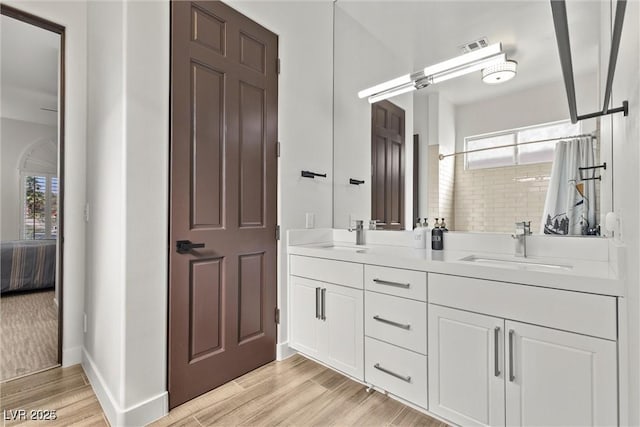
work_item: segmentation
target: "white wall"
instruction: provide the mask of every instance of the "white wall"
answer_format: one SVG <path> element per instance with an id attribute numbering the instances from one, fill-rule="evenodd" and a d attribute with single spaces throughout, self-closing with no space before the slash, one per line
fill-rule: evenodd
<path id="1" fill-rule="evenodd" d="M 327 0 L 302 2 L 257 1 L 233 0 L 226 2 L 232 7 L 278 35 L 281 72 L 279 79 L 278 108 L 278 137 L 281 144 L 281 156 L 279 164 L 279 218 L 282 239 L 279 243 L 278 302 L 281 312 L 278 341 L 282 344 L 288 341 L 287 321 L 287 257 L 285 241 L 286 230 L 305 228 L 305 213 L 314 213 L 316 228 L 332 227 L 332 82 L 333 69 L 332 49 L 332 2 Z M 307 179 L 300 176 L 302 170 L 306 170 L 327 173 L 327 178 Z"/>
<path id="2" fill-rule="evenodd" d="M 167 261 L 169 114 L 169 2 L 127 2 L 90 2 L 88 6 L 89 43 L 88 50 L 88 188 L 87 195 L 91 214 L 87 229 L 87 288 L 85 306 L 88 318 L 84 365 L 111 424 L 119 425 L 142 425 L 167 412 L 166 375 L 167 325 Z"/>
<path id="3" fill-rule="evenodd" d="M 348 228 L 350 219 L 364 219 L 366 224 L 371 217 L 371 106 L 367 99 L 359 99 L 357 93 L 363 89 L 397 77 L 412 71 L 412 65 L 408 58 L 401 58 L 388 48 L 370 32 L 343 10 L 337 2 L 335 16 L 335 32 L 336 36 L 335 49 L 334 86 L 334 210 L 333 227 L 338 228 Z M 405 226 L 409 229 L 413 228 L 412 196 L 413 192 L 413 93 L 392 97 L 389 101 L 405 110 Z M 349 184 L 349 178 L 364 180 L 365 184 L 356 186 Z"/>
<path id="4" fill-rule="evenodd" d="M 124 45 L 124 5 L 120 2 L 89 2 L 88 7 L 88 103 L 87 156 L 87 202 L 89 209 L 89 220 L 87 224 L 87 246 L 85 308 L 87 319 L 87 331 L 85 336 L 83 364 L 111 423 L 116 424 L 117 414 L 123 399 L 124 388 L 121 383 L 123 376 L 125 284 L 125 180 L 125 156 L 124 139 L 125 113 L 124 58 L 122 54 Z"/>
<path id="5" fill-rule="evenodd" d="M 164 404 L 166 388 L 167 309 L 168 235 L 169 111 L 169 75 L 170 5 L 167 1 L 155 2 L 134 1 L 128 3 L 126 10 L 126 130 L 126 207 L 125 314 L 124 403 L 126 410 L 150 399 L 156 399 L 158 404 Z M 151 44 L 148 40 L 158 40 L 159 44 Z"/>
<path id="6" fill-rule="evenodd" d="M 636 426 L 640 424 L 640 238 L 640 167 L 640 89 L 640 78 L 638 72 L 640 68 L 640 2 L 633 1 L 627 3 L 626 12 L 613 88 L 612 107 L 618 107 L 624 99 L 629 101 L 629 116 L 625 117 L 621 114 L 612 115 L 614 192 L 614 208 L 621 220 L 619 238 L 627 247 L 627 297 L 624 306 L 628 315 L 627 323 L 628 331 L 626 335 L 628 348 L 621 356 L 624 360 L 628 360 L 628 373 L 622 372 L 622 397 L 628 405 L 629 413 L 628 425 Z M 601 66 L 604 74 L 608 63 L 604 62 Z"/>
<path id="7" fill-rule="evenodd" d="M 0 125 L 0 177 L 2 184 L 0 191 L 0 201 L 2 208 L 0 231 L 0 241 L 20 239 L 21 188 L 19 164 L 26 150 L 35 142 L 52 141 L 57 144 L 58 136 L 57 127 L 6 118 L 2 117 Z M 56 162 L 57 158 L 52 160 Z"/>
<path id="8" fill-rule="evenodd" d="M 70 1 L 34 1 L 30 2 L 7 0 L 6 4 L 65 26 L 66 30 L 65 60 L 66 64 L 65 107 L 65 149 L 64 248 L 63 355 L 63 366 L 80 363 L 83 339 L 82 326 L 82 316 L 84 295 L 85 233 L 83 214 L 85 195 L 86 129 L 86 3 Z"/>

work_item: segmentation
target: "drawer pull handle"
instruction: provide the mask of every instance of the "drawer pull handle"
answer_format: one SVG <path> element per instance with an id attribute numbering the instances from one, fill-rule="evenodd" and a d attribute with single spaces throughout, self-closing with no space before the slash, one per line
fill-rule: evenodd
<path id="1" fill-rule="evenodd" d="M 391 286 L 399 287 L 407 289 L 410 288 L 410 283 L 401 283 L 383 280 L 376 278 L 372 281 L 378 284 L 384 285 Z"/>
<path id="2" fill-rule="evenodd" d="M 516 380 L 514 369 L 514 334 L 514 330 L 509 330 L 509 370 L 509 381 L 512 382 Z"/>
<path id="3" fill-rule="evenodd" d="M 401 375 L 382 367 L 379 363 L 376 363 L 373 367 L 387 374 L 406 382 L 409 383 L 411 382 L 411 377 L 409 376 L 405 376 Z"/>
<path id="4" fill-rule="evenodd" d="M 494 332 L 494 376 L 498 378 L 501 374 L 499 366 L 499 337 L 501 328 L 499 327 L 495 327 Z"/>
<path id="5" fill-rule="evenodd" d="M 392 326 L 398 327 L 403 329 L 408 330 L 411 328 L 411 324 L 404 324 L 383 318 L 377 315 L 373 315 L 373 319 L 382 323 L 388 324 Z"/>

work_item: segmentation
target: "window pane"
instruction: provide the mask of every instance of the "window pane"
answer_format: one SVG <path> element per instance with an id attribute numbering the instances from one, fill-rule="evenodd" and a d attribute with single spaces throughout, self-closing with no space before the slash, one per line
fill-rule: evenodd
<path id="1" fill-rule="evenodd" d="M 23 236 L 24 239 L 42 239 L 46 238 L 45 220 L 46 202 L 46 177 L 38 176 L 26 176 L 24 182 L 25 199 L 24 212 L 24 217 L 23 221 L 24 225 Z"/>
<path id="2" fill-rule="evenodd" d="M 58 177 L 51 177 L 51 213 L 50 211 L 51 218 L 51 234 L 49 237 L 53 239 L 57 238 L 58 220 L 58 196 L 59 192 L 58 185 Z"/>
<path id="3" fill-rule="evenodd" d="M 513 165 L 515 160 L 515 150 L 513 146 L 504 148 L 475 152 L 466 154 L 466 163 L 468 169 L 490 168 L 494 167 L 509 166 Z M 507 145 L 513 145 L 515 142 L 515 134 L 511 133 L 501 135 L 469 140 L 466 141 L 466 150 L 472 150 Z"/>
<path id="4" fill-rule="evenodd" d="M 580 134 L 580 124 L 563 123 L 539 127 L 518 131 L 518 143 L 520 144 L 525 142 L 559 138 Z M 551 141 L 547 142 L 518 146 L 518 164 L 526 164 L 548 162 L 552 162 L 557 141 Z"/>

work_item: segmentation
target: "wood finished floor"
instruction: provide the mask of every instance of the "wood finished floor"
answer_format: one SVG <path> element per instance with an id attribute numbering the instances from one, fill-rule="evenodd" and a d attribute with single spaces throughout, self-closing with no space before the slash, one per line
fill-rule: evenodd
<path id="1" fill-rule="evenodd" d="M 108 426 L 101 407 L 81 366 L 77 365 L 67 368 L 56 368 L 0 384 L 0 407 L 3 415 L 7 415 L 7 411 L 25 409 L 28 414 L 30 410 L 55 410 L 57 418 L 55 421 L 13 421 L 0 418 L 4 426 L 27 426 L 36 425 L 59 426 Z"/>
<path id="2" fill-rule="evenodd" d="M 238 425 L 251 426 L 287 425 L 292 426 L 413 426 L 442 427 L 447 426 L 378 392 L 367 393 L 364 386 L 301 356 L 297 355 L 280 362 L 273 362 L 243 376 L 174 409 L 165 417 L 155 422 L 151 426 L 207 426 L 211 425 L 232 426 Z M 0 385 L 0 409 L 52 409 L 57 411 L 58 419 L 45 425 L 109 426 L 82 369 L 79 365 L 68 368 L 58 368 L 5 383 Z M 6 426 L 29 425 L 34 423 L 4 421 Z"/>

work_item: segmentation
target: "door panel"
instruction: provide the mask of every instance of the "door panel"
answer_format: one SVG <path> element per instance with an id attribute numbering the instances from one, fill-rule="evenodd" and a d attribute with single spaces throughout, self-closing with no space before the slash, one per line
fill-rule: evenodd
<path id="1" fill-rule="evenodd" d="M 225 110 L 224 105 L 224 74 L 199 64 L 191 62 L 191 97 L 192 103 L 191 122 L 190 126 L 193 131 L 189 167 L 192 172 L 191 195 L 191 228 L 219 228 L 223 226 L 222 222 L 224 207 L 223 191 L 224 179 L 224 146 L 225 140 L 223 135 Z"/>
<path id="2" fill-rule="evenodd" d="M 191 261 L 189 309 L 191 314 L 189 331 L 190 347 L 191 352 L 189 362 L 211 354 L 221 348 L 221 333 L 220 328 L 223 323 L 221 317 L 223 311 L 221 293 L 221 259 L 207 259 Z"/>
<path id="3" fill-rule="evenodd" d="M 405 181 L 404 176 L 405 152 L 404 147 L 405 125 L 405 111 L 387 100 L 372 104 L 372 198 L 371 211 L 372 219 L 376 219 L 381 227 L 387 229 L 404 229 L 404 193 Z"/>
<path id="4" fill-rule="evenodd" d="M 170 407 L 176 406 L 274 359 L 276 338 L 275 312 L 276 302 L 276 242 L 275 238 L 277 187 L 276 141 L 277 137 L 277 36 L 219 1 L 172 2 L 171 167 L 169 332 L 169 385 Z M 175 250 L 178 240 L 188 240 L 205 246 L 179 253 Z"/>
<path id="5" fill-rule="evenodd" d="M 506 335 L 511 331 L 513 353 L 507 343 L 506 360 L 512 360 L 513 371 L 507 373 L 506 393 L 507 403 L 507 426 L 608 426 L 617 425 L 617 393 L 616 342 L 517 322 L 506 321 Z"/>
<path id="6" fill-rule="evenodd" d="M 264 204 L 266 193 L 264 170 L 266 150 L 263 135 L 265 115 L 265 90 L 244 82 L 240 82 L 240 106 L 239 110 L 240 128 L 240 158 L 239 162 L 240 182 L 240 227 L 259 227 L 265 225 L 264 210 Z"/>
<path id="7" fill-rule="evenodd" d="M 472 426 L 504 426 L 504 364 L 502 358 L 503 352 L 504 320 L 491 317 L 429 304 L 428 308 L 429 374 L 429 410 L 450 420 L 459 425 Z"/>

